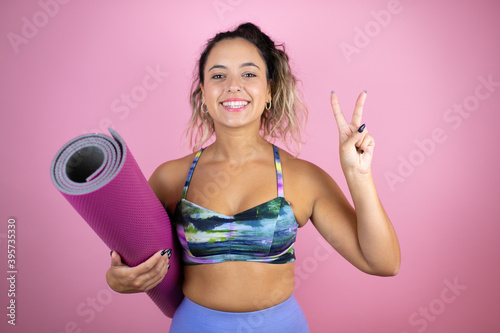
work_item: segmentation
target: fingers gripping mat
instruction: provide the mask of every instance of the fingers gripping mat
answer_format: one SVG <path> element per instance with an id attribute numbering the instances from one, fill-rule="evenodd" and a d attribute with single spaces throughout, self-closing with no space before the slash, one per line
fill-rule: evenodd
<path id="1" fill-rule="evenodd" d="M 171 266 L 162 282 L 152 289 L 146 292 L 165 315 L 171 318 L 183 297 L 181 286 L 182 278 L 180 255 L 180 248 L 166 211 L 154 193 L 122 138 L 110 128 L 111 137 L 101 134 L 88 134 L 80 136 L 66 143 L 57 153 L 52 163 L 51 170 L 52 180 L 55 186 L 109 248 L 118 252 L 126 265 L 135 266 L 147 260 L 157 251 L 172 248 L 172 256 L 169 262 Z"/>

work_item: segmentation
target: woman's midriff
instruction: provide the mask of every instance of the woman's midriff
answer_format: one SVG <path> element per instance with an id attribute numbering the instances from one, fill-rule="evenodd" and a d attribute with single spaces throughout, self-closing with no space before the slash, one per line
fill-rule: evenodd
<path id="1" fill-rule="evenodd" d="M 185 296 L 195 303 L 214 310 L 230 312 L 243 312 L 256 311 L 271 307 L 285 301 L 292 295 L 294 288 L 294 262 L 283 264 L 274 264 L 238 261 L 231 261 L 221 263 L 184 266 L 184 278 L 183 291 Z"/>

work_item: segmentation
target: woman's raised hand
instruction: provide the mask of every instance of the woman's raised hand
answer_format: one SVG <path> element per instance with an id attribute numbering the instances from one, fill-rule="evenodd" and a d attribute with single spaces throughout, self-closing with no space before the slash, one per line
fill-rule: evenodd
<path id="1" fill-rule="evenodd" d="M 170 265 L 168 264 L 171 254 L 171 250 L 163 250 L 155 253 L 154 255 L 144 262 L 137 266 L 133 267 L 128 266 L 123 263 L 119 254 L 115 251 L 111 251 L 111 266 L 106 275 L 106 279 L 112 290 L 121 293 L 135 293 L 148 291 L 161 282 L 166 274 Z"/>
<path id="2" fill-rule="evenodd" d="M 343 171 L 356 174 L 367 174 L 371 172 L 371 164 L 375 143 L 373 138 L 368 132 L 364 124 L 362 126 L 362 116 L 364 103 L 367 95 L 365 90 L 358 96 L 350 123 L 347 123 L 340 107 L 337 95 L 332 90 L 331 97 L 331 104 L 339 132 L 339 146 L 340 160 Z"/>

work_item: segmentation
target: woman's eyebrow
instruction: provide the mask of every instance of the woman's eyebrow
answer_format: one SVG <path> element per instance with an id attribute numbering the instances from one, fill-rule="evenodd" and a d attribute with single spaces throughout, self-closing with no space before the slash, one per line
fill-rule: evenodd
<path id="1" fill-rule="evenodd" d="M 240 65 L 240 68 L 249 66 L 253 66 L 258 68 L 260 71 L 260 67 L 255 64 L 251 62 L 247 62 Z M 227 67 L 223 65 L 214 65 L 208 70 L 210 71 L 217 68 L 227 69 Z"/>

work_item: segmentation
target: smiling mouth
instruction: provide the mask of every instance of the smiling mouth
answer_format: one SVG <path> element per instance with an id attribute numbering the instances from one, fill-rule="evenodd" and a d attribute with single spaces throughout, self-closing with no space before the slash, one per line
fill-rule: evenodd
<path id="1" fill-rule="evenodd" d="M 232 101 L 228 102 L 223 102 L 221 103 L 224 107 L 232 109 L 237 109 L 242 108 L 249 104 L 249 102 L 247 101 Z"/>

